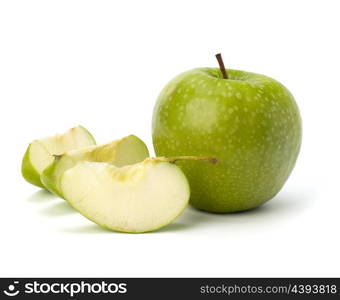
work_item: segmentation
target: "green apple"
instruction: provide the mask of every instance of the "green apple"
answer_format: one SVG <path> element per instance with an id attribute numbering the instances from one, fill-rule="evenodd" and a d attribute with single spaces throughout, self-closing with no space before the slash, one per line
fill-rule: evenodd
<path id="1" fill-rule="evenodd" d="M 84 216 L 97 224 L 110 230 L 134 233 L 153 231 L 167 225 L 183 212 L 189 201 L 190 192 L 187 180 L 181 169 L 164 158 L 147 158 L 142 162 L 120 168 L 107 163 L 89 162 L 81 162 L 64 172 L 61 178 L 61 191 L 67 201 Z"/>
<path id="2" fill-rule="evenodd" d="M 41 176 L 41 181 L 48 190 L 63 198 L 63 195 L 60 189 L 60 181 L 63 173 L 67 170 L 75 166 L 79 162 L 83 161 L 100 162 L 107 162 L 113 164 L 118 167 L 133 164 L 140 162 L 149 156 L 149 152 L 144 142 L 134 135 L 130 135 L 103 145 L 91 146 L 79 149 L 69 151 L 55 157 L 53 162 L 44 170 Z"/>
<path id="3" fill-rule="evenodd" d="M 215 165 L 182 161 L 181 166 L 189 181 L 191 189 L 190 203 L 196 208 L 213 212 L 233 212 L 254 208 L 273 198 L 281 189 L 289 176 L 296 162 L 301 142 L 301 120 L 298 107 L 291 93 L 281 84 L 275 80 L 266 76 L 238 70 L 227 70 L 227 74 L 223 75 L 224 68 L 199 68 L 180 74 L 167 84 L 159 96 L 154 109 L 152 129 L 153 129 L 153 142 L 156 154 L 160 156 L 201 155 L 216 157 L 219 162 Z"/>
<path id="4" fill-rule="evenodd" d="M 54 155 L 59 155 L 67 151 L 93 145 L 95 145 L 95 140 L 88 130 L 81 126 L 77 126 L 68 130 L 64 134 L 60 134 L 36 140 L 29 144 L 22 161 L 22 176 L 31 184 L 44 188 L 44 186 L 41 181 L 40 176 L 46 167 L 52 163 L 54 159 Z"/>

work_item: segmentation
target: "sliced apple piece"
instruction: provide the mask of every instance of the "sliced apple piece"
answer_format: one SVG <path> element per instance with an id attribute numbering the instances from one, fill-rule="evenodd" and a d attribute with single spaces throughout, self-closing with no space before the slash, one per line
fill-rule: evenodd
<path id="1" fill-rule="evenodd" d="M 82 126 L 78 126 L 68 130 L 65 133 L 43 138 L 39 140 L 35 140 L 28 146 L 22 162 L 22 176 L 31 184 L 44 188 L 44 186 L 41 181 L 40 176 L 44 169 L 54 161 L 54 155 L 59 155 L 67 151 L 84 147 L 96 144 L 94 139 L 87 129 Z"/>
<path id="2" fill-rule="evenodd" d="M 128 136 L 111 142 L 106 144 L 95 146 L 91 146 L 79 149 L 73 150 L 57 156 L 55 156 L 54 160 L 44 171 L 41 176 L 41 181 L 48 190 L 63 198 L 64 198 L 60 188 L 60 180 L 63 173 L 67 170 L 75 166 L 79 162 L 83 161 L 98 162 L 107 162 L 118 167 L 137 163 L 142 161 L 150 155 L 144 142 L 134 135 L 130 135 Z"/>
<path id="3" fill-rule="evenodd" d="M 60 185 L 62 193 L 72 206 L 85 217 L 101 226 L 114 231 L 136 233 L 152 231 L 167 225 L 183 212 L 189 201 L 190 191 L 187 179 L 179 167 L 161 158 L 147 158 L 143 162 L 119 168 L 106 163 L 82 162 L 64 172 L 62 176 Z"/>

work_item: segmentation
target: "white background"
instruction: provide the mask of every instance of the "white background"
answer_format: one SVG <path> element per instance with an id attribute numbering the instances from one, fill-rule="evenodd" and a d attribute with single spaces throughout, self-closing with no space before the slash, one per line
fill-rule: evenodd
<path id="1" fill-rule="evenodd" d="M 340 203 L 339 190 L 340 117 L 339 1 L 271 1 L 216 1 L 210 0 L 174 1 L 0 1 L 0 121 L 1 129 L 0 276 L 284 276 L 340 276 L 339 250 Z M 301 110 L 304 128 L 303 145 L 295 170 L 279 195 L 260 208 L 244 213 L 216 215 L 189 209 L 173 224 L 157 232 L 145 234 L 125 234 L 105 231 L 72 210 L 67 203 L 25 182 L 19 174 L 22 156 L 30 140 L 61 132 L 80 123 L 88 128 L 100 144 L 133 133 L 142 138 L 152 150 L 151 119 L 153 106 L 160 90 L 174 75 L 191 68 L 217 65 L 213 54 L 222 51 L 227 67 L 262 73 L 277 79 L 287 86 L 295 96 Z"/>

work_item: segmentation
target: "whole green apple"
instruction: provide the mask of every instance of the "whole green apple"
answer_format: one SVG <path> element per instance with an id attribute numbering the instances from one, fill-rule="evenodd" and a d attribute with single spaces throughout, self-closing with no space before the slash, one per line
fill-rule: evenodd
<path id="1" fill-rule="evenodd" d="M 213 165 L 202 162 L 187 161 L 179 163 L 187 177 L 191 188 L 190 204 L 199 209 L 214 212 L 233 212 L 254 208 L 273 198 L 280 190 L 289 176 L 295 164 L 301 144 L 301 120 L 298 107 L 292 95 L 283 85 L 271 78 L 253 73 L 229 69 L 224 75 L 224 67 L 220 68 L 200 68 L 191 70 L 181 74 L 168 83 L 159 96 L 154 109 L 152 129 L 153 129 L 153 144 L 157 155 L 170 157 L 187 155 L 216 157 L 218 163 Z"/>

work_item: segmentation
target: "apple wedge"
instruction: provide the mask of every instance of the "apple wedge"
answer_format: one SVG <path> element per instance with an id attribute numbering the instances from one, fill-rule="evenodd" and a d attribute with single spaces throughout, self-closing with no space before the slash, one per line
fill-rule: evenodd
<path id="1" fill-rule="evenodd" d="M 70 204 L 85 217 L 97 224 L 110 230 L 133 233 L 153 231 L 170 223 L 184 210 L 188 203 L 190 194 L 189 186 L 186 178 L 179 167 L 160 158 L 147 158 L 142 162 L 132 165 L 119 168 L 115 166 L 105 163 L 82 162 L 63 173 L 61 181 L 61 191 Z"/>
<path id="2" fill-rule="evenodd" d="M 53 162 L 45 169 L 41 176 L 41 181 L 48 190 L 63 198 L 64 198 L 63 194 L 60 189 L 60 181 L 62 176 L 65 171 L 75 166 L 79 162 L 83 161 L 98 162 L 106 162 L 114 165 L 118 167 L 137 163 L 142 161 L 150 155 L 144 142 L 134 135 L 130 135 L 128 136 L 111 142 L 106 144 L 95 146 L 91 146 L 70 151 L 60 155 L 56 155 Z"/>
<path id="3" fill-rule="evenodd" d="M 84 147 L 96 144 L 94 139 L 87 129 L 81 126 L 77 126 L 68 130 L 65 133 L 43 138 L 39 140 L 34 140 L 28 147 L 22 161 L 22 174 L 26 181 L 36 186 L 44 188 L 44 186 L 41 181 L 40 176 L 46 167 L 52 163 L 54 159 L 54 155 L 59 155 L 67 151 Z"/>

